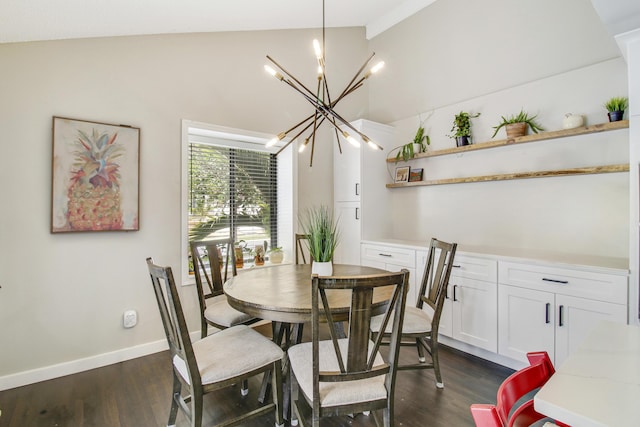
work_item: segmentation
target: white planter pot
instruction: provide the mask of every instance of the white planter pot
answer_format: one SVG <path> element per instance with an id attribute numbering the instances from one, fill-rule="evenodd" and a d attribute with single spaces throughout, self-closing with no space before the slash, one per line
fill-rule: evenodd
<path id="1" fill-rule="evenodd" d="M 319 276 L 331 276 L 333 271 L 333 267 L 332 262 L 317 262 L 313 261 L 312 264 L 311 269 L 311 273 L 312 275 L 316 274 Z"/>
<path id="2" fill-rule="evenodd" d="M 284 254 L 280 251 L 281 252 L 271 252 L 269 256 L 269 258 L 270 262 L 278 264 L 278 263 L 282 263 Z"/>

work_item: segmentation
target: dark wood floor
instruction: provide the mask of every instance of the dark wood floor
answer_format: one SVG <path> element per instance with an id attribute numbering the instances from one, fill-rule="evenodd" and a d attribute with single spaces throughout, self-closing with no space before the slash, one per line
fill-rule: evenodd
<path id="1" fill-rule="evenodd" d="M 0 392 L 0 427 L 105 426 L 113 427 L 124 426 L 166 426 L 170 404 L 171 382 L 171 364 L 168 351 L 73 375 Z M 441 353 L 442 371 L 445 389 L 436 389 L 433 371 L 404 371 L 398 373 L 396 396 L 396 426 L 410 427 L 437 426 L 474 426 L 469 410 L 470 403 L 494 403 L 498 385 L 513 371 L 509 369 L 443 346 Z M 237 386 L 205 396 L 205 412 L 203 425 L 209 425 L 235 411 L 257 406 L 256 396 L 260 385 L 260 377 L 250 382 L 250 395 L 242 398 Z M 375 426 L 373 419 L 361 414 L 352 419 L 347 417 L 327 419 L 322 426 L 347 426 L 364 427 Z M 274 416 L 270 415 L 245 423 L 249 426 L 274 426 Z M 415 359 L 415 349 L 403 348 L 402 358 Z M 178 414 L 177 426 L 187 426 L 188 422 L 184 414 Z"/>

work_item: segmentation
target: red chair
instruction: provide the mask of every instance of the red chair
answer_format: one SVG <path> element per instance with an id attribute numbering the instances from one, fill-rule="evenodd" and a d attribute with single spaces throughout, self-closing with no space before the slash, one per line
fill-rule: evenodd
<path id="1" fill-rule="evenodd" d="M 533 397 L 514 409 L 514 405 L 524 396 L 544 385 L 555 372 L 552 362 L 546 352 L 531 352 L 526 355 L 531 365 L 514 373 L 505 380 L 497 391 L 497 405 L 483 404 L 473 404 L 470 408 L 476 427 L 496 427 L 529 426 L 539 420 L 547 418 L 545 415 L 537 413 L 534 409 Z M 565 424 L 557 423 L 558 426 L 566 426 Z"/>

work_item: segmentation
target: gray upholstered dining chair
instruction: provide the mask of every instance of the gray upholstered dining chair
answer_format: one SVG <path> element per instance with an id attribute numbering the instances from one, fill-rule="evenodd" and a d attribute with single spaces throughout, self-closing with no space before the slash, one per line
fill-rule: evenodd
<path id="1" fill-rule="evenodd" d="M 201 326 L 201 338 L 208 336 L 208 325 L 219 329 L 223 329 L 240 324 L 252 324 L 259 320 L 237 310 L 230 306 L 223 291 L 223 285 L 227 281 L 229 272 L 235 276 L 237 272 L 232 238 L 206 241 L 190 241 L 190 248 L 193 262 L 196 285 L 200 310 Z"/>
<path id="2" fill-rule="evenodd" d="M 275 411 L 276 426 L 283 426 L 282 391 L 282 361 L 284 354 L 280 347 L 267 338 L 246 325 L 236 325 L 192 343 L 189 334 L 171 268 L 155 265 L 151 258 L 147 258 L 147 264 L 169 347 L 172 364 L 173 380 L 172 402 L 168 422 L 169 427 L 175 425 L 178 409 L 181 409 L 190 420 L 190 426 L 201 426 L 203 411 L 203 395 L 212 391 L 227 387 L 262 373 L 270 372 L 272 380 L 273 401 L 218 425 L 228 426 L 241 424 L 244 420 Z"/>
<path id="3" fill-rule="evenodd" d="M 384 410 L 382 420 L 377 412 L 372 412 L 377 425 L 393 426 L 395 380 L 401 330 L 404 312 L 409 272 L 404 269 L 402 272 L 352 277 L 332 277 L 320 278 L 314 274 L 312 281 L 312 341 L 292 346 L 288 351 L 294 412 L 292 416 L 292 425 L 296 425 L 298 420 L 306 426 L 302 409 L 303 399 L 312 409 L 311 425 L 317 427 L 322 417 L 349 414 L 366 411 Z M 372 314 L 376 308 L 373 304 L 373 292 L 383 287 L 391 288 L 391 297 L 383 306 L 383 324 L 390 326 L 391 345 L 386 363 L 378 351 L 382 340 L 371 341 L 369 331 Z M 347 338 L 341 338 L 332 314 L 330 293 L 351 291 L 351 299 Z M 330 340 L 320 340 L 320 322 L 329 329 Z"/>
<path id="4" fill-rule="evenodd" d="M 415 307 L 407 307 L 402 332 L 402 346 L 416 346 L 418 354 L 418 363 L 398 366 L 398 370 L 423 369 L 433 369 L 436 377 L 436 387 L 440 388 L 444 387 L 440 370 L 438 351 L 438 332 L 440 319 L 446 296 L 449 279 L 457 247 L 457 243 L 448 243 L 432 238 L 430 242 L 428 255 L 416 305 Z M 383 329 L 386 344 L 391 331 L 382 328 L 382 317 L 375 317 L 371 325 L 372 338 L 377 338 Z M 431 363 L 426 363 L 425 351 L 431 355 Z"/>

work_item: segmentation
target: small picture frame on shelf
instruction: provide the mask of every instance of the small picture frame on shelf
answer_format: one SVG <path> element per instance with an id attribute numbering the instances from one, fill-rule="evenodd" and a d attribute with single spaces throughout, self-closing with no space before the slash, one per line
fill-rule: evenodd
<path id="1" fill-rule="evenodd" d="M 409 178 L 408 182 L 415 182 L 422 181 L 423 175 L 423 168 L 412 168 L 410 169 Z"/>
<path id="2" fill-rule="evenodd" d="M 410 168 L 409 166 L 406 166 L 402 167 L 397 167 L 395 173 L 395 183 L 406 182 L 409 180 Z"/>

